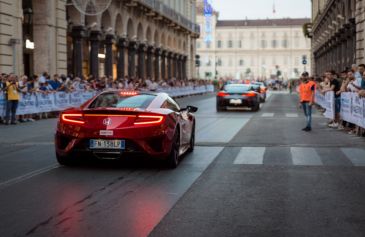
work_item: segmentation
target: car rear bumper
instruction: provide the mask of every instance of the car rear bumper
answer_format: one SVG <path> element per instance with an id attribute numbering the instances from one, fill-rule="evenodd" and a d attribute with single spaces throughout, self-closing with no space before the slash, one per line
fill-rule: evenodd
<path id="1" fill-rule="evenodd" d="M 259 102 L 256 98 L 248 99 L 228 98 L 217 98 L 217 106 L 222 107 L 255 107 Z M 239 101 L 241 102 L 237 103 L 239 99 Z"/>
<path id="2" fill-rule="evenodd" d="M 77 138 L 57 132 L 55 136 L 55 147 L 57 155 L 62 156 L 72 156 L 82 158 L 89 157 L 93 157 L 99 159 L 121 159 L 131 157 L 141 157 L 139 156 L 158 158 L 163 158 L 167 157 L 170 152 L 171 146 L 171 142 L 167 138 L 167 136 L 162 136 L 147 138 L 142 140 L 124 139 L 120 139 L 125 141 L 125 149 L 121 150 L 109 149 L 91 149 L 89 144 L 91 138 Z M 113 140 L 117 138 L 111 138 Z"/>

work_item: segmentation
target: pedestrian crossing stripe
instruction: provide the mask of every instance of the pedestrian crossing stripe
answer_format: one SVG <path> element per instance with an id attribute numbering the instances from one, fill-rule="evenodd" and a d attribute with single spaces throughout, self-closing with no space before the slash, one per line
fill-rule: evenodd
<path id="1" fill-rule="evenodd" d="M 319 166 L 323 165 L 321 159 L 317 153 L 314 148 L 293 147 L 292 147 L 290 148 L 290 152 L 292 156 L 292 160 L 294 165 L 302 165 L 315 166 Z"/>
<path id="2" fill-rule="evenodd" d="M 260 116 L 265 117 L 273 117 L 274 115 L 274 113 L 264 113 Z"/>
<path id="3" fill-rule="evenodd" d="M 263 165 L 267 162 L 270 157 L 267 147 L 242 147 L 236 156 L 233 160 L 233 165 Z M 291 162 L 293 166 L 325 166 L 320 155 L 317 152 L 316 148 L 308 147 L 290 147 L 290 156 Z M 354 166 L 365 167 L 365 149 L 361 148 L 339 148 L 344 155 L 344 159 L 347 158 L 350 163 Z M 339 163 L 338 165 L 340 166 L 344 165 Z M 275 164 L 269 164 L 272 165 L 277 165 Z M 266 162 L 264 160 L 265 157 Z"/>
<path id="4" fill-rule="evenodd" d="M 243 147 L 238 154 L 234 162 L 234 164 L 261 164 L 263 163 L 263 159 L 266 148 L 264 147 Z"/>
<path id="5" fill-rule="evenodd" d="M 296 113 L 286 113 L 285 116 L 289 118 L 297 118 L 298 116 L 298 114 Z"/>

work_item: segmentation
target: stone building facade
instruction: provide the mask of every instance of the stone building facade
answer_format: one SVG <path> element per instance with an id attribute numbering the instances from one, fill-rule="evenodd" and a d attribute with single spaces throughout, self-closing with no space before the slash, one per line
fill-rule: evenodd
<path id="1" fill-rule="evenodd" d="M 319 75 L 329 69 L 342 70 L 347 67 L 350 68 L 352 64 L 359 64 L 365 62 L 364 55 L 364 35 L 365 13 L 365 1 L 361 0 L 312 0 L 312 27 L 311 34 L 308 36 L 312 38 L 312 54 L 313 62 L 312 67 L 314 72 Z"/>
<path id="2" fill-rule="evenodd" d="M 73 74 L 77 76 L 92 75 L 96 77 L 103 75 L 118 77 L 127 76 L 165 79 L 172 77 L 182 79 L 195 77 L 195 57 L 196 51 L 195 40 L 199 35 L 200 29 L 195 23 L 195 0 L 112 0 L 110 6 L 101 14 L 93 16 L 83 14 L 73 4 L 72 0 L 1 0 L 0 5 L 0 72 L 9 72 L 33 74 L 39 74 L 44 71 L 61 74 Z"/>
<path id="3" fill-rule="evenodd" d="M 200 57 L 201 65 L 199 72 L 201 77 L 210 79 L 222 77 L 241 78 L 268 78 L 279 75 L 284 79 L 297 78 L 302 71 L 310 71 L 310 40 L 304 37 L 302 28 L 303 24 L 310 22 L 310 19 L 275 19 L 253 20 L 246 19 L 240 20 L 219 20 L 219 13 L 214 11 L 207 24 L 206 16 L 203 13 L 203 4 L 201 0 L 197 7 L 197 23 L 200 24 L 201 32 L 200 38 L 197 41 L 197 52 Z M 307 65 L 303 65 L 303 57 L 306 58 Z M 206 31 L 208 27 L 210 36 L 208 38 Z"/>

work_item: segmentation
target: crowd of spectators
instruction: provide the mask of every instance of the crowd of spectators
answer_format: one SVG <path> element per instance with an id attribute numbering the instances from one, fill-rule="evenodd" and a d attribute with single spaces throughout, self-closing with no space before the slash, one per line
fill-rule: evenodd
<path id="1" fill-rule="evenodd" d="M 109 89 L 143 90 L 148 91 L 156 91 L 160 89 L 179 88 L 187 86 L 200 86 L 210 84 L 210 81 L 193 79 L 189 80 L 178 80 L 175 78 L 171 78 L 168 80 L 160 80 L 156 81 L 149 78 L 137 78 L 125 76 L 124 78 L 116 79 L 104 76 L 100 78 L 95 78 L 92 76 L 82 78 L 71 75 L 61 75 L 55 74 L 52 76 L 45 72 L 41 76 L 35 75 L 31 77 L 24 75 L 19 77 L 13 74 L 0 74 L 0 92 L 5 93 L 7 99 L 6 102 L 6 114 L 3 119 L 0 112 L 0 123 L 9 124 L 15 124 L 19 121 L 20 122 L 34 121 L 34 118 L 40 118 L 43 114 L 37 114 L 22 116 L 15 116 L 16 109 L 18 105 L 20 94 L 35 93 L 42 93 L 47 94 L 59 91 L 67 92 L 82 91 L 101 91 Z"/>
<path id="2" fill-rule="evenodd" d="M 329 70 L 324 73 L 321 77 L 311 77 L 311 80 L 315 80 L 317 84 L 316 89 L 324 94 L 329 91 L 333 91 L 335 95 L 335 118 L 328 123 L 329 127 L 341 130 L 345 130 L 350 134 L 364 135 L 364 129 L 356 126 L 354 124 L 347 122 L 342 119 L 340 115 L 341 103 L 341 93 L 345 92 L 349 92 L 358 93 L 360 97 L 365 97 L 365 64 L 358 65 L 354 65 L 353 64 L 351 68 L 347 68 L 341 72 L 337 72 L 333 70 Z"/>

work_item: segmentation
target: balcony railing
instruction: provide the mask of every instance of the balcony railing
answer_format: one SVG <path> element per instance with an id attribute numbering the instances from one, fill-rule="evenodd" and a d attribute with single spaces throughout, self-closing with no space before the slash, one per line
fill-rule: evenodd
<path id="1" fill-rule="evenodd" d="M 190 31 L 199 35 L 200 33 L 200 29 L 199 25 L 194 23 L 173 9 L 162 3 L 161 1 L 157 0 L 132 0 L 132 1 L 141 3 L 142 4 L 147 7 L 160 14 Z"/>

